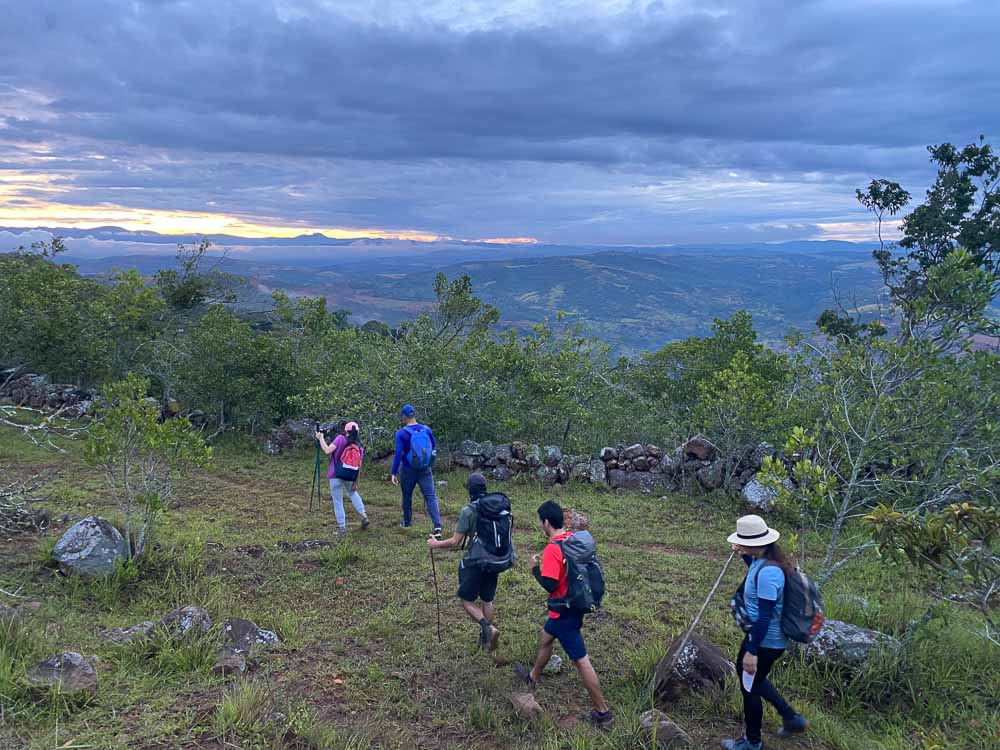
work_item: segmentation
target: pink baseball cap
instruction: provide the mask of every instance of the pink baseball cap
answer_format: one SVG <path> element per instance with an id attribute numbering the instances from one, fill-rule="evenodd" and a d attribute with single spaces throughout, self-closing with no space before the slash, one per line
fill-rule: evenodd
<path id="1" fill-rule="evenodd" d="M 352 421 L 347 423 L 344 428 L 345 432 L 358 431 L 359 427 L 357 423 Z"/>

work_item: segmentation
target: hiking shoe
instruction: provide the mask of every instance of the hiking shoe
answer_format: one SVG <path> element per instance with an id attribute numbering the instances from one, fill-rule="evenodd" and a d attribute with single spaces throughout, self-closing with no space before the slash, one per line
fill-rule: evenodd
<path id="1" fill-rule="evenodd" d="M 486 647 L 488 651 L 492 652 L 497 649 L 500 633 L 499 629 L 491 625 L 489 628 L 489 633 L 486 642 Z"/>
<path id="2" fill-rule="evenodd" d="M 800 714 L 796 714 L 791 720 L 785 720 L 782 727 L 777 731 L 777 736 L 782 737 L 786 737 L 805 732 L 809 725 L 808 720 Z"/>
<path id="3" fill-rule="evenodd" d="M 613 713 L 610 709 L 604 712 L 600 712 L 595 709 L 591 711 L 586 720 L 597 729 L 610 729 L 614 723 L 614 717 Z"/>
<path id="4" fill-rule="evenodd" d="M 482 648 L 486 648 L 490 638 L 492 625 L 487 622 L 480 622 L 480 632 L 478 640 L 478 645 Z"/>
<path id="5" fill-rule="evenodd" d="M 348 533 L 347 527 L 341 526 L 339 528 L 338 526 L 337 536 L 341 538 L 346 537 Z"/>
<path id="6" fill-rule="evenodd" d="M 401 523 L 400 526 L 400 528 L 405 529 L 409 529 L 410 527 L 410 525 L 405 523 Z"/>
<path id="7" fill-rule="evenodd" d="M 535 688 L 537 686 L 537 682 L 531 677 L 531 668 L 521 664 L 515 664 L 514 669 L 517 682 L 527 685 L 531 688 Z"/>
<path id="8" fill-rule="evenodd" d="M 368 528 L 370 524 L 370 522 L 367 516 L 365 516 L 364 518 L 363 516 L 360 526 L 360 530 L 364 530 Z"/>
<path id="9" fill-rule="evenodd" d="M 737 740 L 728 739 L 722 741 L 721 745 L 724 750 L 763 750 L 763 742 L 755 743 L 751 743 L 746 737 L 742 737 Z"/>

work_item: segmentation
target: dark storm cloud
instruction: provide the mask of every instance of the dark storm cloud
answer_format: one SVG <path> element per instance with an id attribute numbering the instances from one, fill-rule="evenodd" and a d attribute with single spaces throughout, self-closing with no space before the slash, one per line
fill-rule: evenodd
<path id="1" fill-rule="evenodd" d="M 925 177 L 925 144 L 994 132 L 1000 115 L 995 29 L 1000 27 L 1000 2 L 751 0 L 707 3 L 636 3 L 623 13 L 587 13 L 597 3 L 563 3 L 566 13 L 534 16 L 516 2 L 502 21 L 472 19 L 463 29 L 440 17 L 412 18 L 390 2 L 367 17 L 326 3 L 41 1 L 8 5 L 0 34 L 0 139 L 21 145 L 1 158 L 11 168 L 42 169 L 24 149 L 43 143 L 65 171 L 66 203 L 110 202 L 200 210 L 209 202 L 216 208 L 326 224 L 407 226 L 450 234 L 549 233 L 548 239 L 596 237 L 661 241 L 682 217 L 675 209 L 686 188 L 704 203 L 687 207 L 691 227 L 709 215 L 718 236 L 730 234 L 709 187 L 731 170 L 777 186 L 727 203 L 735 212 L 726 221 L 744 228 L 782 218 L 805 222 L 852 211 L 849 200 L 857 180 L 873 176 Z M 785 196 L 785 182 L 799 185 L 799 206 Z M 96 150 L 104 161 L 80 159 Z"/>

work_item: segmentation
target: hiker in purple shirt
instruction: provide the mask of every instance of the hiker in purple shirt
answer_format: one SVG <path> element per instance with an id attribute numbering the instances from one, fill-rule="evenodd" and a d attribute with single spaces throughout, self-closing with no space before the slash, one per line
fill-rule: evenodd
<path id="1" fill-rule="evenodd" d="M 359 440 L 359 425 L 352 421 L 345 425 L 343 434 L 338 434 L 331 444 L 327 444 L 323 432 L 317 432 L 316 436 L 324 453 L 330 456 L 330 464 L 328 474 L 335 515 L 338 525 L 338 535 L 343 536 L 347 534 L 346 519 L 343 498 L 346 491 L 356 511 L 361 517 L 361 530 L 366 529 L 369 525 L 369 520 L 361 497 L 357 489 L 361 463 L 363 459 L 364 449 Z"/>
<path id="2" fill-rule="evenodd" d="M 434 527 L 432 532 L 436 538 L 441 536 L 441 522 L 432 469 L 436 453 L 436 440 L 430 427 L 417 423 L 414 406 L 407 404 L 401 408 L 400 414 L 403 421 L 403 427 L 395 433 L 395 450 L 392 469 L 392 481 L 394 485 L 400 486 L 402 494 L 403 528 L 409 528 L 412 518 L 412 497 L 415 487 L 419 486 Z"/>

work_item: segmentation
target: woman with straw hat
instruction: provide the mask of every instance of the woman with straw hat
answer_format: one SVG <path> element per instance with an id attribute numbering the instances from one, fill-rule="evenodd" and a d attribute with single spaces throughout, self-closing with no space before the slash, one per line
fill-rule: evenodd
<path id="1" fill-rule="evenodd" d="M 748 566 L 748 572 L 742 588 L 742 604 L 735 616 L 746 634 L 735 662 L 743 700 L 745 735 L 737 740 L 724 740 L 721 745 L 727 750 L 762 750 L 763 698 L 773 705 L 784 721 L 778 735 L 783 736 L 804 732 L 809 723 L 789 705 L 769 680 L 768 675 L 773 665 L 784 653 L 787 643 L 781 624 L 783 593 L 786 575 L 795 572 L 794 562 L 783 554 L 777 543 L 780 534 L 757 515 L 747 515 L 737 520 L 735 532 L 727 538 L 734 551 L 741 555 Z"/>

